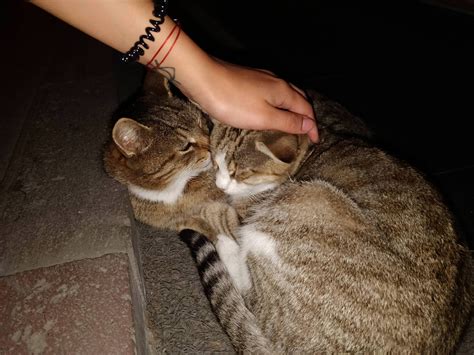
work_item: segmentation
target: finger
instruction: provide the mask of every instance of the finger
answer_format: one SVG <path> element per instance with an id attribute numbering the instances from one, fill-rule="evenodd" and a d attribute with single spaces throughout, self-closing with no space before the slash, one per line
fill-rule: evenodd
<path id="1" fill-rule="evenodd" d="M 317 142 L 319 138 L 318 132 L 315 121 L 312 118 L 305 116 L 289 111 L 274 109 L 272 113 L 268 117 L 272 118 L 263 123 L 266 125 L 265 129 L 270 129 L 296 134 L 308 134 L 308 136 L 313 142 Z"/>
<path id="2" fill-rule="evenodd" d="M 311 141 L 315 143 L 320 141 L 319 140 L 319 134 L 316 123 L 313 128 L 312 126 L 307 133 Z M 289 85 L 300 94 L 301 94 L 307 101 L 308 97 L 304 91 L 295 85 L 289 82 L 288 83 Z M 312 107 L 311 108 L 311 112 L 314 114 L 314 111 Z M 313 114 L 312 118 L 314 119 L 314 115 Z"/>
<path id="3" fill-rule="evenodd" d="M 317 128 L 317 126 L 314 127 L 314 128 L 307 132 L 307 134 L 310 140 L 314 143 L 318 143 L 319 141 L 319 134 Z"/>
<path id="4" fill-rule="evenodd" d="M 313 109 L 311 105 L 298 91 L 294 90 L 290 84 L 283 82 L 280 86 L 279 90 L 272 95 L 267 102 L 271 105 L 278 108 L 287 110 L 314 119 L 314 113 Z"/>

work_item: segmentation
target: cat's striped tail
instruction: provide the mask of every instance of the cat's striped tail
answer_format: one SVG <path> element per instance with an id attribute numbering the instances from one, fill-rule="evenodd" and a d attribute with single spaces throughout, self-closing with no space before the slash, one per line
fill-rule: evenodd
<path id="1" fill-rule="evenodd" d="M 203 286 L 212 308 L 223 328 L 228 335 L 234 347 L 238 353 L 275 354 L 269 341 L 263 334 L 256 319 L 246 306 L 243 297 L 233 284 L 231 277 L 219 256 L 213 244 L 204 236 L 194 231 L 187 230 L 180 233 L 181 238 L 187 243 L 196 262 Z"/>

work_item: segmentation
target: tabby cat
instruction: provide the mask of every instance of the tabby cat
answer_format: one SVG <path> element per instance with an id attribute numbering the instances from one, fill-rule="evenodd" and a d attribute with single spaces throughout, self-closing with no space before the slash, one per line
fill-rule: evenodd
<path id="1" fill-rule="evenodd" d="M 472 261 L 468 250 L 459 243 L 452 217 L 438 193 L 417 171 L 370 144 L 367 131 L 362 123 L 340 106 L 313 93 L 314 107 L 318 115 L 321 140 L 320 144 L 309 147 L 284 138 L 284 149 L 278 148 L 267 151 L 261 148 L 262 135 L 217 125 L 211 134 L 212 151 L 219 169 L 216 175 L 216 184 L 232 197 L 232 203 L 242 217 L 242 226 L 239 231 L 240 263 L 250 270 L 250 289 L 231 293 L 232 288 L 223 276 L 222 285 L 215 281 L 207 286 L 211 303 L 237 349 L 243 351 L 301 353 L 325 351 L 334 352 L 399 351 L 444 353 L 453 351 L 470 316 L 473 302 Z M 275 166 L 291 174 L 282 182 Z M 208 279 L 204 270 L 202 279 Z"/>
<path id="2" fill-rule="evenodd" d="M 128 138 L 120 140 L 120 128 L 113 129 L 115 143 L 106 155 L 106 168 L 112 176 L 129 186 L 135 214 L 143 222 L 162 227 L 170 227 L 169 220 L 178 209 L 187 219 L 198 216 L 198 226 L 181 222 L 171 227 L 195 229 L 219 244 L 216 249 L 202 235 L 192 235 L 189 242 L 196 258 L 211 305 L 237 351 L 264 353 L 364 352 L 368 351 L 449 352 L 453 351 L 469 318 L 473 302 L 472 263 L 468 250 L 459 242 L 450 213 L 433 187 L 415 170 L 370 144 L 363 124 L 340 106 L 314 94 L 314 106 L 317 113 L 321 143 L 311 146 L 305 137 L 272 132 L 246 131 L 215 124 L 209 139 L 198 110 L 184 102 L 173 101 L 153 111 L 155 124 L 149 123 L 134 131 L 132 140 L 146 149 L 129 151 Z M 219 223 L 208 222 L 212 216 L 201 211 L 202 204 L 212 206 L 215 200 L 227 213 L 219 213 Z M 229 201 L 209 183 L 214 173 L 207 168 L 210 148 L 216 167 L 216 185 L 230 197 Z M 238 213 L 243 224 L 236 231 L 234 218 L 230 228 L 225 227 L 227 215 L 234 215 L 228 201 Z M 173 195 L 174 199 L 163 200 L 163 193 Z M 237 244 L 230 238 L 222 239 L 222 235 L 237 237 Z M 190 141 L 194 149 L 184 155 Z M 199 228 L 203 222 L 211 227 Z"/>
<path id="3" fill-rule="evenodd" d="M 104 155 L 104 168 L 110 176 L 128 187 L 130 199 L 136 219 L 151 226 L 178 231 L 190 229 L 200 232 L 213 242 L 222 255 L 227 255 L 224 262 L 234 278 L 248 280 L 246 267 L 235 267 L 238 247 L 235 241 L 235 231 L 240 222 L 236 211 L 228 204 L 226 195 L 215 186 L 210 151 L 209 132 L 204 115 L 196 106 L 173 96 L 167 82 L 151 73 L 147 78 L 142 96 L 128 109 L 133 115 L 134 119 L 123 117 L 116 122 L 113 128 L 110 142 L 107 143 Z"/>

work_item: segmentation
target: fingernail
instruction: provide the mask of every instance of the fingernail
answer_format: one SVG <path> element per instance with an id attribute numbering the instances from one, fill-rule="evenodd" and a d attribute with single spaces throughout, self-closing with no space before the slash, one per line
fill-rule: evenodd
<path id="1" fill-rule="evenodd" d="M 302 124 L 301 128 L 304 133 L 306 133 L 310 131 L 315 125 L 314 121 L 313 120 L 308 118 L 304 118 Z"/>
<path id="2" fill-rule="evenodd" d="M 312 129 L 312 130 L 308 132 L 308 135 L 310 139 L 313 143 L 319 143 L 320 140 L 318 135 L 316 129 Z"/>

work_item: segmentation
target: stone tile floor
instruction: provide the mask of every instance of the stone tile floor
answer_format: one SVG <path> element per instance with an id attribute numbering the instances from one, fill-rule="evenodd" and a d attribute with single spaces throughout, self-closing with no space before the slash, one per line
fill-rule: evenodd
<path id="1" fill-rule="evenodd" d="M 0 3 L 0 35 L 2 46 L 15 49 L 11 56 L 2 56 L 0 66 L 2 81 L 0 138 L 0 354 L 61 354 L 68 353 L 133 354 L 144 347 L 135 340 L 143 334 L 143 329 L 136 329 L 137 307 L 132 307 L 132 300 L 137 301 L 133 256 L 130 239 L 131 231 L 128 202 L 121 188 L 105 175 L 101 161 L 101 149 L 108 136 L 111 116 L 118 103 L 115 69 L 117 61 L 116 53 L 41 11 L 29 3 L 8 0 Z"/>
<path id="2" fill-rule="evenodd" d="M 126 254 L 109 254 L 98 258 L 81 260 L 23 272 L 13 275 L 0 278 L 0 298 L 2 302 L 0 309 L 0 354 L 11 354 L 135 354 L 134 326 L 132 316 L 131 292 L 128 274 L 128 258 Z"/>

